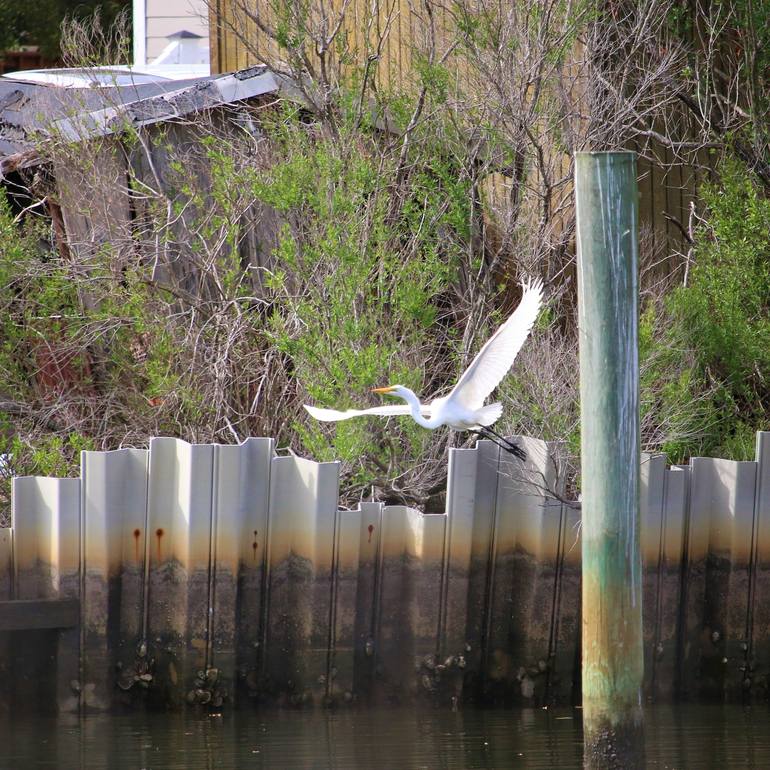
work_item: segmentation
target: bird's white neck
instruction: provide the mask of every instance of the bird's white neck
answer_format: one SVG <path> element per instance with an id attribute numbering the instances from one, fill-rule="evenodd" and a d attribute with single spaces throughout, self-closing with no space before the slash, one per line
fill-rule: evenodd
<path id="1" fill-rule="evenodd" d="M 405 387 L 401 387 L 401 392 L 393 394 L 402 399 L 411 407 L 411 417 L 420 425 L 428 429 L 434 429 L 442 423 L 434 416 L 427 420 L 423 415 L 421 411 L 421 402 L 414 392 Z"/>

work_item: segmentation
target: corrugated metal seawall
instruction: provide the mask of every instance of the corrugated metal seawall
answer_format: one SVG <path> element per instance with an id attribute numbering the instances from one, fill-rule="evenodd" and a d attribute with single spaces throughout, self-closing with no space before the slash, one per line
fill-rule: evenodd
<path id="1" fill-rule="evenodd" d="M 71 600 L 55 606 L 80 608 L 78 619 L 59 628 L 0 624 L 0 687 L 12 707 L 102 710 L 122 705 L 227 707 L 252 702 L 292 705 L 427 699 L 450 705 L 470 700 L 538 704 L 579 699 L 580 536 L 579 510 L 551 498 L 546 491 L 559 485 L 544 443 L 523 438 L 530 459 L 525 466 L 483 441 L 473 450 L 450 450 L 446 514 L 424 514 L 405 507 L 363 502 L 356 511 L 338 509 L 338 465 L 275 455 L 272 439 L 250 439 L 240 446 L 196 445 L 159 437 L 146 449 L 83 453 L 81 479 L 15 478 L 12 530 L 0 530 L 0 619 L 25 600 Z M 759 433 L 754 463 L 698 458 L 689 466 L 666 468 L 663 456 L 645 457 L 642 468 L 642 492 L 646 690 L 651 697 L 767 695 L 770 682 L 770 433 Z"/>

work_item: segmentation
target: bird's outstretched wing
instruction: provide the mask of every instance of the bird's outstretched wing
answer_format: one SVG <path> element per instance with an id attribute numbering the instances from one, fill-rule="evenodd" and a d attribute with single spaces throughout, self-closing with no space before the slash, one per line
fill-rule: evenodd
<path id="1" fill-rule="evenodd" d="M 460 378 L 454 388 L 447 397 L 447 401 L 454 401 L 469 409 L 479 409 L 487 397 L 507 373 L 528 335 L 538 315 L 542 301 L 543 285 L 540 279 L 522 283 L 524 292 L 520 303 L 512 314 L 486 343 Z"/>
<path id="2" fill-rule="evenodd" d="M 311 416 L 320 421 L 339 421 L 365 415 L 391 416 L 400 415 L 407 415 L 411 413 L 411 407 L 407 404 L 399 404 L 397 405 L 387 405 L 364 409 L 353 409 L 342 411 L 305 405 L 304 406 Z M 421 411 L 423 415 L 430 416 L 430 405 L 421 405 Z"/>

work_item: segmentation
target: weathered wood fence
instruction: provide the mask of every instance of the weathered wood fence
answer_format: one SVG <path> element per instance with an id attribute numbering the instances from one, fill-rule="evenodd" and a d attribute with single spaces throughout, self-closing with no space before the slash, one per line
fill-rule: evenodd
<path id="1" fill-rule="evenodd" d="M 104 709 L 124 704 L 223 706 L 251 700 L 291 705 L 429 698 L 448 705 L 474 699 L 537 704 L 579 698 L 580 578 L 579 511 L 548 496 L 543 489 L 559 487 L 557 475 L 543 442 L 523 438 L 530 458 L 525 467 L 482 440 L 476 448 L 449 452 L 447 513 L 425 515 L 405 507 L 362 502 L 357 510 L 338 509 L 338 465 L 276 455 L 272 439 L 249 439 L 240 446 L 191 445 L 177 439 L 155 438 L 149 448 L 83 453 L 80 479 L 15 478 L 12 529 L 0 530 L 0 686 L 5 706 Z M 770 433 L 759 433 L 756 462 L 695 458 L 689 466 L 667 468 L 663 456 L 645 457 L 642 466 L 642 496 L 646 688 L 651 697 L 767 695 L 770 669 Z"/>

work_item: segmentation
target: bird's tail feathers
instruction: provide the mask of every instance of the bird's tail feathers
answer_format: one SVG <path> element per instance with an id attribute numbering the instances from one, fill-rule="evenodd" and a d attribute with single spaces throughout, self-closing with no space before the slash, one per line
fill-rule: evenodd
<path id="1" fill-rule="evenodd" d="M 503 408 L 502 403 L 496 402 L 480 408 L 477 413 L 479 417 L 479 424 L 486 427 L 493 424 L 501 417 Z"/>

